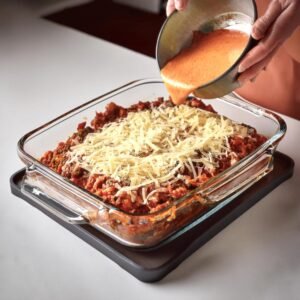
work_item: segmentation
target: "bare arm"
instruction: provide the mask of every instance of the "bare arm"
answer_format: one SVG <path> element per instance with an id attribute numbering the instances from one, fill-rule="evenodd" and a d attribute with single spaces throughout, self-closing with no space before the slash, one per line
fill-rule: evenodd
<path id="1" fill-rule="evenodd" d="M 265 69 L 268 64 L 280 46 L 290 37 L 300 24 L 300 0 L 272 0 L 269 5 L 265 14 L 258 19 L 253 26 L 252 33 L 253 38 L 259 40 L 258 45 L 251 50 L 242 61 L 239 67 L 239 72 L 242 73 L 239 79 L 242 83 L 256 77 L 261 70 Z"/>

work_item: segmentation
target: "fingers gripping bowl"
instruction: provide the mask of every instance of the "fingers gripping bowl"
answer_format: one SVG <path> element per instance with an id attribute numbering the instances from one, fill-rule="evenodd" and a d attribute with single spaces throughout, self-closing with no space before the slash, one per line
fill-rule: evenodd
<path id="1" fill-rule="evenodd" d="M 20 157 L 27 164 L 27 173 L 22 186 L 23 192 L 61 218 L 70 223 L 88 223 L 121 243 L 133 247 L 151 247 L 169 238 L 174 238 L 205 219 L 235 198 L 243 190 L 258 180 L 272 169 L 272 156 L 277 144 L 285 133 L 285 123 L 278 116 L 232 96 L 227 96 L 221 99 L 214 99 L 209 102 L 218 113 L 209 112 L 212 108 L 196 99 L 175 109 L 167 100 L 154 101 L 160 97 L 169 98 L 162 82 L 158 80 L 140 80 L 126 85 L 107 94 L 84 104 L 27 134 L 19 141 L 18 148 Z M 236 148 L 235 152 L 241 155 L 234 163 L 218 162 L 217 167 L 209 169 L 205 163 L 205 151 L 188 157 L 182 156 L 174 160 L 169 159 L 171 150 L 183 144 L 185 140 L 192 139 L 193 144 L 198 143 L 200 139 L 185 135 L 192 125 L 182 122 L 181 142 L 170 140 L 171 146 L 162 143 L 167 140 L 160 130 L 155 132 L 163 138 L 157 145 L 150 145 L 154 140 L 145 139 L 141 150 L 135 143 L 123 147 L 120 155 L 120 142 L 110 149 L 119 156 L 112 158 L 105 149 L 107 144 L 100 143 L 99 153 L 94 164 L 98 169 L 93 171 L 86 165 L 80 164 L 80 168 L 75 170 L 66 154 L 71 152 L 64 151 L 61 141 L 72 141 L 72 152 L 88 157 L 86 150 L 92 145 L 84 144 L 101 140 L 106 131 L 113 129 L 116 136 L 119 129 L 124 137 L 124 128 L 133 124 L 138 116 L 144 118 L 146 124 L 152 114 L 156 114 L 156 128 L 164 125 L 159 119 L 165 117 L 164 113 L 168 112 L 167 117 L 172 119 L 178 128 L 177 115 L 181 109 L 190 114 L 191 118 L 205 115 L 211 117 L 213 122 L 220 124 L 234 120 L 233 127 L 254 133 L 252 128 L 238 123 L 246 123 L 259 132 L 252 141 L 249 136 L 247 144 L 252 146 L 242 156 Z M 157 160 L 159 155 L 164 155 L 164 165 L 158 169 L 145 164 L 145 158 L 154 160 L 154 153 Z M 107 120 L 103 119 L 105 108 L 112 101 L 118 109 L 119 114 L 107 113 Z M 129 155 L 134 155 L 143 167 L 138 169 L 135 163 L 131 164 Z M 120 157 L 125 151 L 129 151 L 125 160 L 126 168 L 121 166 Z M 136 104 L 140 101 L 152 101 L 151 104 Z M 161 143 L 166 148 L 154 150 Z M 119 165 L 115 166 L 108 160 L 117 161 Z M 58 162 L 61 157 L 65 158 L 63 165 Z M 153 129 L 151 126 L 147 130 L 147 137 Z M 129 173 L 134 169 L 138 176 Z M 156 180 L 150 181 L 157 172 Z M 180 151 L 189 149 L 182 146 Z M 75 158 L 80 163 L 80 155 Z M 190 165 L 188 158 L 194 159 Z M 113 138 L 111 133 L 110 147 Z M 95 119 L 95 111 L 99 112 Z M 100 174 L 104 169 L 106 174 Z M 164 126 L 163 131 L 168 131 Z M 71 135 L 77 129 L 77 133 Z"/>

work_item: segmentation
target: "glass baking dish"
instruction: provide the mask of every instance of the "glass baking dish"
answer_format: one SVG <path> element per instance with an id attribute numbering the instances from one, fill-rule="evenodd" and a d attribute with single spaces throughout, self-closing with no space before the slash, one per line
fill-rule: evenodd
<path id="1" fill-rule="evenodd" d="M 141 214 L 130 214 L 104 202 L 100 198 L 77 186 L 53 171 L 39 162 L 39 158 L 48 150 L 55 148 L 59 142 L 67 139 L 76 129 L 78 124 L 87 120 L 92 120 L 96 111 L 104 111 L 105 106 L 111 102 L 127 107 L 140 101 L 152 101 L 159 97 L 169 98 L 161 79 L 146 79 L 132 82 L 83 104 L 30 132 L 22 137 L 18 143 L 18 153 L 21 159 L 26 165 L 26 174 L 22 183 L 22 192 L 43 207 L 64 221 L 74 224 L 89 224 L 122 244 L 132 247 L 152 247 L 175 238 L 206 219 L 233 200 L 242 192 L 272 170 L 273 164 L 273 154 L 277 145 L 286 132 L 286 124 L 279 116 L 258 106 L 252 104 L 231 94 L 219 99 L 204 100 L 205 103 L 211 104 L 218 113 L 238 122 L 247 124 L 257 129 L 258 133 L 262 134 L 268 137 L 267 141 L 249 155 L 218 175 L 212 178 L 183 197 L 175 201 L 169 206 L 155 213 Z"/>

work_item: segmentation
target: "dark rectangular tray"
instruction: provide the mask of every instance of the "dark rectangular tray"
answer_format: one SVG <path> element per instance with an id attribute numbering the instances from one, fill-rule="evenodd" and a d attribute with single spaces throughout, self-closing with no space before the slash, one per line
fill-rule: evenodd
<path id="1" fill-rule="evenodd" d="M 88 225 L 72 225 L 59 219 L 25 196 L 21 193 L 20 186 L 23 177 L 25 173 L 25 169 L 19 171 L 12 175 L 10 179 L 11 190 L 13 194 L 21 198 L 30 204 L 35 207 L 92 246 L 111 259 L 127 271 L 140 280 L 146 282 L 153 282 L 161 279 L 174 269 L 185 259 L 233 221 L 275 188 L 281 183 L 289 178 L 293 175 L 294 163 L 292 159 L 282 153 L 276 152 L 274 156 L 274 167 L 273 171 L 245 191 L 235 199 L 209 218 L 168 243 L 164 243 L 160 247 L 144 250 L 133 249 L 120 244 L 94 228 Z"/>

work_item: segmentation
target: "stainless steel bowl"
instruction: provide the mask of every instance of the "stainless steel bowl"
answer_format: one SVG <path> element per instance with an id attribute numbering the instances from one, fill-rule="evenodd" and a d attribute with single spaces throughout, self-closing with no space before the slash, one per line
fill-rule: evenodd
<path id="1" fill-rule="evenodd" d="M 195 90 L 194 94 L 199 97 L 208 99 L 224 96 L 240 86 L 237 80 L 238 74 L 238 67 L 239 63 L 245 55 L 257 42 L 250 37 L 251 28 L 257 17 L 257 9 L 254 1 L 250 0 L 190 0 L 187 8 L 183 11 L 175 11 L 164 23 L 158 37 L 156 49 L 156 57 L 160 70 L 164 67 L 166 63 L 176 55 L 183 49 L 191 44 L 193 33 L 195 31 L 201 31 L 205 33 L 223 28 L 240 30 L 249 33 L 249 39 L 248 43 L 240 57 L 227 71 L 220 76 Z"/>

